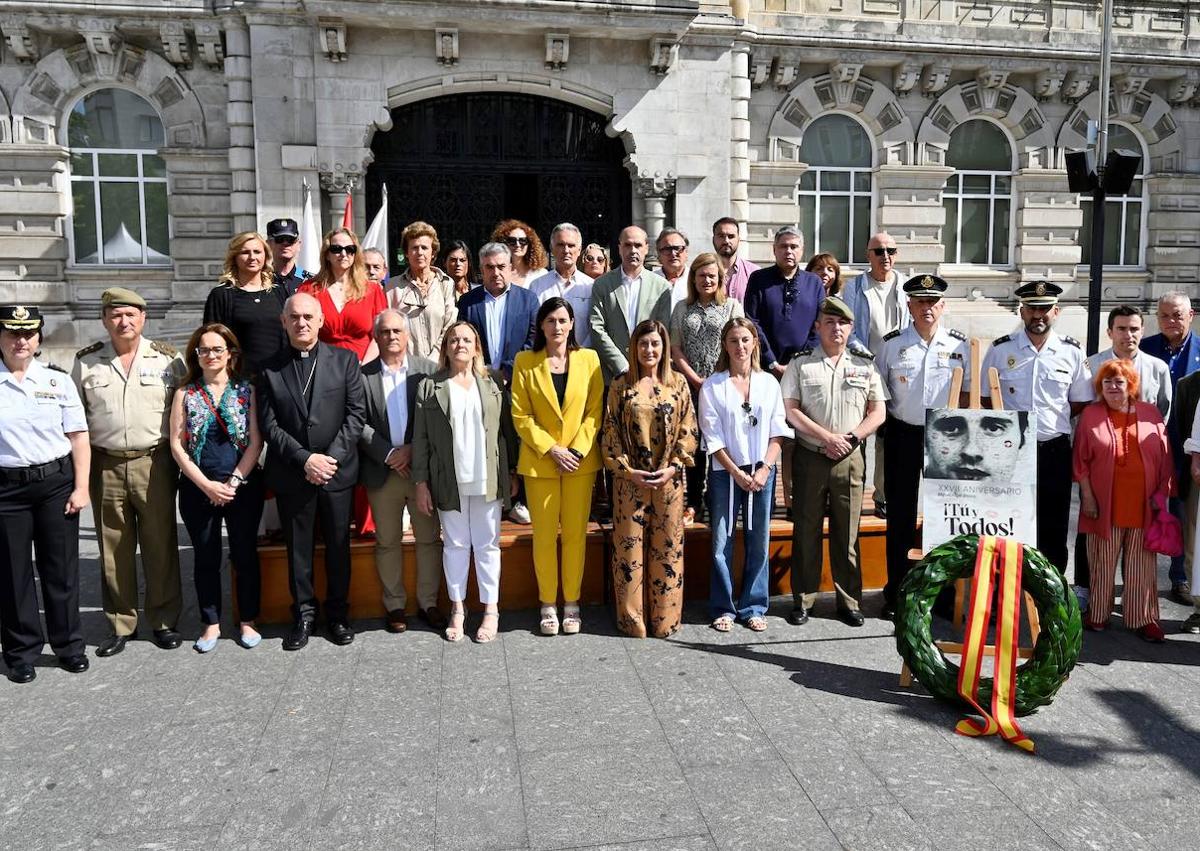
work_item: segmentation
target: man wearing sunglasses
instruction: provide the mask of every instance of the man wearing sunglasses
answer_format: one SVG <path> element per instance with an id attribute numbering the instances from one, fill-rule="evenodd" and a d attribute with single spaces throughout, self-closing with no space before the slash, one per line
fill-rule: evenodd
<path id="1" fill-rule="evenodd" d="M 673 227 L 665 227 L 659 234 L 656 241 L 656 253 L 661 266 L 660 273 L 672 287 L 671 308 L 687 298 L 688 255 L 689 241 L 684 233 Z"/>
<path id="2" fill-rule="evenodd" d="M 855 326 L 854 339 L 862 346 L 878 355 L 885 334 L 893 330 L 904 330 L 911 322 L 902 291 L 902 277 L 895 267 L 898 254 L 897 243 L 887 232 L 879 232 L 870 237 L 867 248 L 869 268 L 848 283 L 842 295 L 858 319 Z M 886 517 L 884 446 L 886 427 L 879 430 L 874 439 L 874 467 L 873 474 L 875 514 L 880 517 Z"/>
<path id="3" fill-rule="evenodd" d="M 270 221 L 267 225 L 267 236 L 270 243 L 273 260 L 275 286 L 283 286 L 287 296 L 294 295 L 302 283 L 310 277 L 309 273 L 298 267 L 296 260 L 302 246 L 297 223 L 294 219 L 282 218 Z"/>

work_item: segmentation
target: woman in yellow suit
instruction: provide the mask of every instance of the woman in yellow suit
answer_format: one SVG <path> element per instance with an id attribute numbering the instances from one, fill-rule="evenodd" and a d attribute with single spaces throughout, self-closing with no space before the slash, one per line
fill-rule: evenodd
<path id="1" fill-rule="evenodd" d="M 562 547 L 561 567 L 564 604 L 561 630 L 568 635 L 578 633 L 582 624 L 579 604 L 584 566 L 587 526 L 594 478 L 601 465 L 597 438 L 602 416 L 603 384 L 597 353 L 578 347 L 573 330 L 575 319 L 571 304 L 558 296 L 544 301 L 537 314 L 533 349 L 519 353 L 514 362 L 511 390 L 513 424 L 522 441 L 517 469 L 524 479 L 532 519 L 534 562 L 541 604 L 540 629 L 543 635 L 557 635 L 560 626 L 557 610 L 559 563 L 558 543 L 560 527 Z"/>

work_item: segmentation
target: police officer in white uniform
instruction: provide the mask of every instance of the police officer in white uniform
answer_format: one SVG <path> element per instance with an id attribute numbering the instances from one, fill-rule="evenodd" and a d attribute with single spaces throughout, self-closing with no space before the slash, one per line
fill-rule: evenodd
<path id="1" fill-rule="evenodd" d="M 90 452 L 86 419 L 77 389 L 65 373 L 34 360 L 44 323 L 36 306 L 12 305 L 0 307 L 0 479 L 0 641 L 9 681 L 26 684 L 37 677 L 33 665 L 45 643 L 41 627 L 32 556 L 35 551 L 50 644 L 64 670 L 78 674 L 89 669 L 80 622 L 78 552 L 80 510 L 87 505 Z"/>
<path id="2" fill-rule="evenodd" d="M 886 427 L 884 431 L 885 476 L 890 498 L 886 537 L 888 580 L 884 590 L 885 605 L 880 617 L 893 620 L 899 585 L 910 568 L 908 552 L 915 545 L 918 495 L 923 463 L 926 410 L 948 407 L 951 378 L 956 367 L 962 367 L 964 374 L 964 390 L 969 389 L 969 345 L 963 333 L 943 327 L 940 320 L 945 307 L 944 296 L 949 284 L 937 275 L 917 275 L 902 284 L 912 322 L 885 335 L 875 360 L 888 394 Z"/>
<path id="3" fill-rule="evenodd" d="M 1093 399 L 1094 395 L 1082 348 L 1077 340 L 1054 333 L 1052 326 L 1059 313 L 1058 303 L 1061 287 L 1045 281 L 1035 281 L 1023 285 L 1014 292 L 1020 303 L 1020 316 L 1024 327 L 1022 331 L 996 339 L 982 361 L 981 381 L 986 382 L 987 371 L 994 366 L 998 371 L 1004 409 L 1030 411 L 1035 418 L 1038 444 L 1037 501 L 1037 548 L 1065 574 L 1067 560 L 1067 541 L 1072 488 L 1071 417 Z M 981 393 L 990 397 L 990 388 L 983 382 Z"/>

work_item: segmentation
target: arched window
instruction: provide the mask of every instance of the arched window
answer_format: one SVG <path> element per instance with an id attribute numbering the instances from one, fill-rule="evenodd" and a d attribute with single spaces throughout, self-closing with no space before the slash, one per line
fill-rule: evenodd
<path id="1" fill-rule="evenodd" d="M 170 263 L 166 170 L 164 160 L 156 153 L 164 143 L 164 129 L 158 114 L 146 100 L 126 90 L 111 88 L 93 92 L 76 103 L 68 118 L 68 143 L 71 155 L 72 223 L 72 262 L 83 265 L 162 265 Z"/>
<path id="2" fill-rule="evenodd" d="M 814 120 L 804 132 L 799 154 L 801 160 L 810 166 L 798 183 L 799 227 L 809 240 L 807 254 L 826 252 L 834 254 L 842 263 L 866 263 L 865 253 L 871 227 L 872 187 L 872 143 L 869 135 L 857 121 L 847 115 L 831 114 Z"/>
<path id="3" fill-rule="evenodd" d="M 1146 207 L 1144 175 L 1148 154 L 1140 136 L 1128 126 L 1113 123 L 1108 126 L 1107 150 L 1128 149 L 1142 156 L 1142 164 L 1126 196 L 1106 196 L 1104 231 L 1104 266 L 1139 268 L 1144 267 L 1143 236 Z M 1093 203 L 1091 195 L 1084 194 L 1079 197 L 1083 215 L 1083 224 L 1080 234 L 1083 265 L 1091 263 Z"/>
<path id="4" fill-rule="evenodd" d="M 1011 213 L 1012 209 L 1012 154 L 1008 138 L 998 126 L 986 120 L 976 119 L 961 123 L 951 134 L 946 164 L 956 170 L 944 187 L 946 262 L 951 263 L 1005 266 L 1010 264 Z"/>

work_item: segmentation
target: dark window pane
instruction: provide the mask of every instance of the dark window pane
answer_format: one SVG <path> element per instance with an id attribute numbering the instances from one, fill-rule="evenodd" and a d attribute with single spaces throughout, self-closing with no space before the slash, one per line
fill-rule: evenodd
<path id="1" fill-rule="evenodd" d="M 143 155 L 143 175 L 146 177 L 157 177 L 161 178 L 166 177 L 166 170 L 165 161 L 160 157 L 156 155 Z"/>
<path id="2" fill-rule="evenodd" d="M 99 154 L 99 163 L 100 175 L 104 177 L 137 177 L 137 154 Z"/>
<path id="3" fill-rule="evenodd" d="M 94 186 L 91 182 L 79 181 L 72 183 L 73 217 L 73 228 L 76 262 L 82 264 L 100 263 L 97 249 L 97 227 L 95 211 L 95 193 Z"/>
<path id="4" fill-rule="evenodd" d="M 945 164 L 956 169 L 970 170 L 1012 171 L 1011 149 L 1007 137 L 1001 129 L 987 120 L 976 119 L 963 122 L 952 132 Z"/>
<path id="5" fill-rule="evenodd" d="M 843 171 L 823 171 L 821 177 L 821 192 L 849 192 L 850 188 L 850 173 Z"/>
<path id="6" fill-rule="evenodd" d="M 943 231 L 943 238 L 946 249 L 946 262 L 955 263 L 960 262 L 957 250 L 957 200 L 950 199 L 943 202 L 946 216 L 946 221 Z"/>
<path id="7" fill-rule="evenodd" d="M 817 251 L 831 253 L 840 258 L 847 257 L 849 249 L 849 198 L 842 196 L 827 196 L 823 195 L 821 199 L 821 209 L 819 227 L 819 236 L 816 246 Z"/>
<path id="8" fill-rule="evenodd" d="M 816 173 L 812 171 L 807 171 L 800 176 L 799 187 L 801 191 L 814 191 L 816 188 Z"/>
<path id="9" fill-rule="evenodd" d="M 1117 265 L 1120 261 L 1120 252 L 1123 240 L 1121 211 L 1119 204 L 1108 202 L 1105 209 L 1104 234 L 1104 246 L 1103 261 L 1105 265 Z"/>
<path id="10" fill-rule="evenodd" d="M 858 122 L 846 115 L 832 114 L 816 119 L 805 130 L 800 150 L 800 160 L 813 166 L 840 167 L 870 167 L 872 163 L 872 145 L 870 137 Z"/>
<path id="11" fill-rule="evenodd" d="M 91 154 L 72 154 L 71 159 L 71 173 L 75 176 L 93 176 L 93 158 Z"/>
<path id="12" fill-rule="evenodd" d="M 1141 215 L 1141 202 L 1135 202 L 1127 205 L 1126 210 L 1125 241 L 1125 250 L 1123 264 L 1132 266 L 1140 265 Z"/>
<path id="13" fill-rule="evenodd" d="M 112 148 L 153 150 L 163 146 L 165 137 L 161 120 L 151 104 L 132 92 L 122 89 L 104 89 L 92 93 L 79 101 L 73 109 L 68 122 L 68 145 L 73 148 Z"/>
<path id="14" fill-rule="evenodd" d="M 859 172 L 854 174 L 854 185 L 855 191 L 862 192 L 871 192 L 871 174 L 868 172 Z"/>
<path id="15" fill-rule="evenodd" d="M 166 185 L 162 183 L 149 183 L 144 185 L 148 255 L 148 262 L 153 263 L 167 262 L 169 258 L 168 214 Z"/>
<path id="16" fill-rule="evenodd" d="M 991 263 L 995 265 L 1007 265 L 1009 261 L 1010 201 L 996 201 L 994 206 L 993 231 L 993 243 Z"/>
<path id="17" fill-rule="evenodd" d="M 1006 176 L 995 176 L 995 194 L 1011 194 L 1011 178 Z"/>
<path id="18" fill-rule="evenodd" d="M 812 196 L 801 196 L 799 199 L 799 205 L 798 226 L 801 232 L 807 235 L 811 238 L 815 236 L 814 228 L 816 199 Z"/>
<path id="19" fill-rule="evenodd" d="M 101 185 L 101 215 L 103 231 L 102 262 L 121 264 L 141 264 L 143 260 L 141 243 L 142 237 L 138 191 L 137 183 L 108 183 Z"/>
<path id="20" fill-rule="evenodd" d="M 962 176 L 963 193 L 967 194 L 990 194 L 992 186 L 990 175 L 967 174 Z"/>
<path id="21" fill-rule="evenodd" d="M 959 228 L 961 244 L 960 263 L 988 264 L 988 256 L 987 252 L 989 231 L 989 223 L 988 219 L 989 203 L 981 199 L 967 199 L 962 202 L 962 220 Z"/>
<path id="22" fill-rule="evenodd" d="M 861 262 L 865 260 L 865 250 L 870 237 L 870 221 L 871 205 L 869 197 L 861 197 L 854 200 L 854 220 L 851 244 L 846 258 L 848 262 Z"/>

